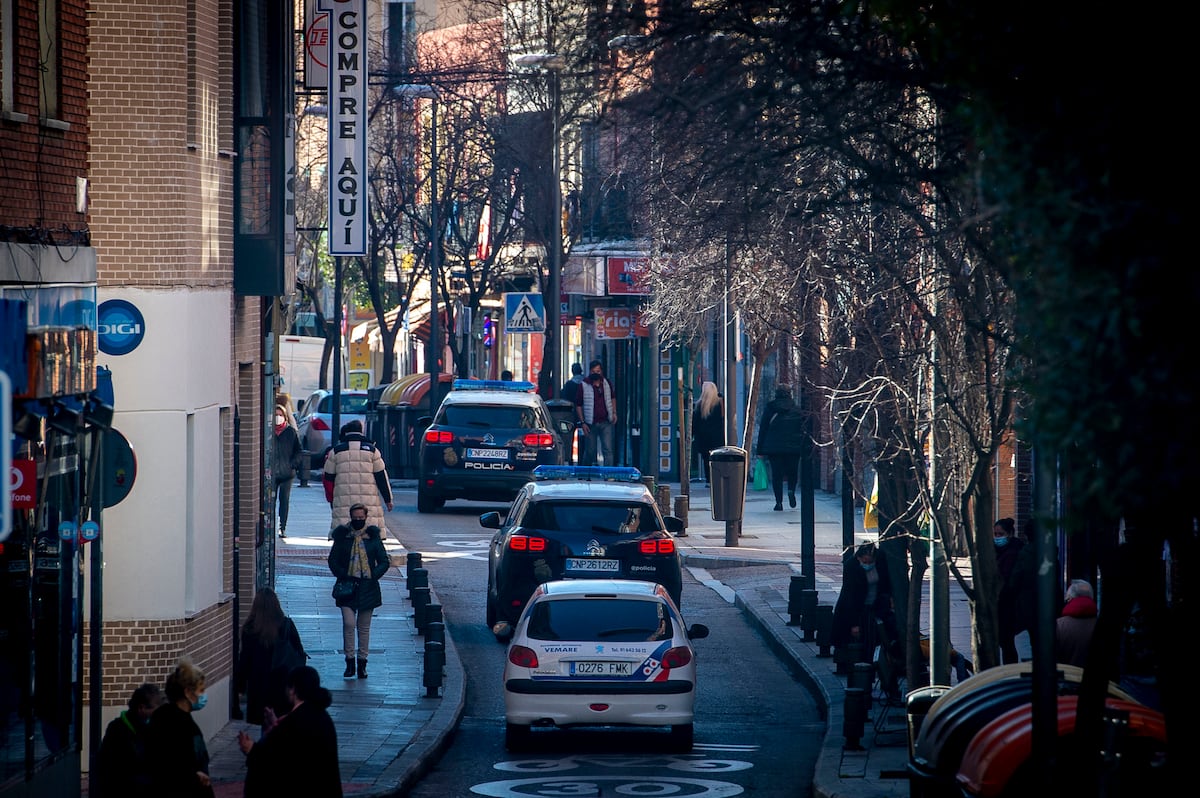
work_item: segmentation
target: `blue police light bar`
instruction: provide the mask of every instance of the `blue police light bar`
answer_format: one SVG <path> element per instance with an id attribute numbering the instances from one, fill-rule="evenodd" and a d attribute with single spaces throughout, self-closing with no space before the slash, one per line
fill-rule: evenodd
<path id="1" fill-rule="evenodd" d="M 457 379 L 452 382 L 452 389 L 457 391 L 461 390 L 466 391 L 497 390 L 515 392 L 529 392 L 537 387 L 531 382 L 522 381 Z"/>
<path id="2" fill-rule="evenodd" d="M 640 483 L 642 479 L 642 475 L 638 469 L 631 467 L 573 466 L 565 465 L 542 465 L 534 468 L 532 472 L 533 479 L 537 481 L 565 480 L 582 481 L 594 481 Z"/>

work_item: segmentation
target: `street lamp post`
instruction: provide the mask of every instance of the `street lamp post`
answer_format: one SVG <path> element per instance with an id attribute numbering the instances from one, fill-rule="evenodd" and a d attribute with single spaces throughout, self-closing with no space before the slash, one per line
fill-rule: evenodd
<path id="1" fill-rule="evenodd" d="M 541 68 L 549 73 L 551 89 L 551 122 L 552 126 L 551 191 L 552 220 L 550 238 L 547 248 L 549 270 L 545 300 L 546 310 L 546 327 L 543 339 L 542 369 L 539 375 L 539 393 L 547 399 L 556 398 L 559 389 L 558 372 L 560 350 L 561 325 L 560 321 L 561 301 L 562 214 L 560 144 L 560 73 L 566 64 L 563 56 L 551 53 L 531 53 L 517 56 L 513 62 L 520 66 Z"/>
<path id="2" fill-rule="evenodd" d="M 441 247 L 441 236 L 438 200 L 438 190 L 439 160 L 437 138 L 437 112 L 439 95 L 435 87 L 427 84 L 404 84 L 393 87 L 394 93 L 401 97 L 431 100 L 430 165 L 431 169 L 430 188 L 430 252 L 429 256 L 430 274 L 430 337 L 427 367 L 430 381 L 428 391 L 430 414 L 437 409 L 440 378 L 441 336 L 438 308 L 438 285 L 440 277 Z"/>

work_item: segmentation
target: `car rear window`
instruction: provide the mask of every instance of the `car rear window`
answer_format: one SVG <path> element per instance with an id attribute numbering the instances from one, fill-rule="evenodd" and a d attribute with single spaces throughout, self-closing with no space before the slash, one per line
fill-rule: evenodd
<path id="1" fill-rule="evenodd" d="M 574 503 L 542 501 L 530 504 L 519 522 L 521 526 L 550 532 L 575 530 L 611 534 L 633 534 L 641 532 L 655 532 L 661 529 L 658 517 L 649 506 L 641 503 L 627 504 L 590 502 L 578 502 Z"/>
<path id="2" fill-rule="evenodd" d="M 531 610 L 527 631 L 529 638 L 546 641 L 585 641 L 628 642 L 657 641 L 671 638 L 674 634 L 670 616 L 664 604 L 659 601 L 588 598 L 590 599 L 562 599 L 537 602 Z"/>
<path id="3" fill-rule="evenodd" d="M 447 405 L 442 408 L 436 423 L 444 426 L 467 427 L 482 429 L 498 428 L 535 429 L 542 428 L 538 422 L 537 414 L 532 408 L 512 406 L 486 405 Z"/>
<path id="4" fill-rule="evenodd" d="M 340 414 L 348 414 L 361 415 L 367 412 L 368 397 L 364 394 L 343 394 L 341 395 Z M 331 394 L 322 398 L 319 404 L 317 412 L 324 414 L 331 414 L 333 409 L 333 395 Z"/>

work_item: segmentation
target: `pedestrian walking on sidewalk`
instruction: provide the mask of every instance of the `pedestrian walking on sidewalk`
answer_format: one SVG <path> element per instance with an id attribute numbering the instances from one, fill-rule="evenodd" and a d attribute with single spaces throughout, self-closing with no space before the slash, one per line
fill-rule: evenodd
<path id="1" fill-rule="evenodd" d="M 764 410 L 758 436 L 756 454 L 767 458 L 770 465 L 772 485 L 776 501 L 773 510 L 783 511 L 783 488 L 786 481 L 790 508 L 796 508 L 796 490 L 800 457 L 806 444 L 803 418 L 787 386 L 780 385 L 776 389 L 774 398 L 769 402 Z"/>
<path id="2" fill-rule="evenodd" d="M 183 658 L 167 679 L 164 686 L 167 702 L 160 706 L 151 717 L 147 741 L 147 757 L 151 764 L 153 788 L 152 793 L 159 798 L 213 798 L 213 790 L 209 772 L 209 755 L 202 731 L 191 715 L 207 705 L 206 676 L 189 658 Z"/>
<path id="3" fill-rule="evenodd" d="M 844 564 L 842 585 L 835 605 L 831 641 L 834 648 L 842 648 L 854 643 L 861 643 L 863 656 L 870 657 L 876 645 L 883 645 L 885 654 L 899 659 L 901 669 L 904 662 L 898 657 L 899 637 L 893 602 L 893 595 L 886 557 L 881 549 L 874 543 L 867 543 L 859 546 Z M 883 626 L 883 639 L 876 633 L 876 620 Z"/>
<path id="4" fill-rule="evenodd" d="M 288 423 L 286 411 L 282 406 L 276 405 L 274 414 L 272 468 L 274 485 L 277 502 L 277 516 L 280 538 L 286 538 L 286 530 L 289 513 L 291 488 L 298 469 L 302 466 L 302 448 L 297 430 Z"/>
<path id="5" fill-rule="evenodd" d="M 384 505 L 389 512 L 393 509 L 393 496 L 386 468 L 378 448 L 364 436 L 361 421 L 354 419 L 341 427 L 339 441 L 330 451 L 324 465 L 323 482 L 327 501 L 331 504 L 331 531 L 348 517 L 351 505 L 359 503 L 368 509 L 368 526 L 378 527 L 382 538 L 388 537 L 384 516 Z"/>
<path id="6" fill-rule="evenodd" d="M 575 402 L 577 425 L 584 435 L 584 450 L 581 463 L 586 466 L 596 466 L 597 453 L 601 454 L 605 466 L 615 466 L 614 436 L 617 419 L 614 389 L 610 381 L 604 376 L 602 362 L 596 358 L 589 365 L 589 374 L 576 395 Z"/>
<path id="7" fill-rule="evenodd" d="M 709 380 L 702 383 L 700 398 L 693 407 L 692 425 L 692 443 L 702 465 L 706 485 L 711 485 L 711 474 L 710 457 L 711 451 L 724 445 L 725 437 L 725 421 L 723 401 L 715 384 Z"/>
<path id="8" fill-rule="evenodd" d="M 154 794 L 152 790 L 150 766 L 146 753 L 150 717 L 165 700 L 162 690 L 158 685 L 147 683 L 135 688 L 128 702 L 128 708 L 107 725 L 98 754 L 98 771 L 101 796 L 118 796 L 122 798 L 149 798 Z"/>
<path id="9" fill-rule="evenodd" d="M 269 798 L 273 796 L 313 796 L 317 798 L 342 798 L 342 790 L 335 725 L 327 710 L 333 701 L 329 690 L 321 686 L 318 671 L 308 665 L 293 669 L 287 680 L 288 711 L 262 739 L 256 742 L 244 731 L 238 732 L 238 744 L 246 758 L 247 775 L 244 792 L 245 798 Z"/>
<path id="10" fill-rule="evenodd" d="M 344 678 L 367 678 L 367 665 L 369 650 L 370 628 L 374 609 L 383 605 L 379 580 L 388 572 L 390 561 L 382 542 L 380 528 L 367 523 L 368 511 L 366 506 L 360 503 L 349 508 L 349 523 L 340 525 L 333 530 L 333 543 L 328 558 L 328 565 L 336 580 L 333 593 L 336 605 L 341 609 L 343 625 L 343 649 L 346 662 Z"/>
<path id="11" fill-rule="evenodd" d="M 255 595 L 250 611 L 241 631 L 239 658 L 235 672 L 234 687 L 239 698 L 244 696 L 246 703 L 246 720 L 264 727 L 268 725 L 267 709 L 278 715 L 286 712 L 290 705 L 285 694 L 285 687 L 288 676 L 292 670 L 305 664 L 308 658 L 294 622 L 285 614 L 275 591 L 269 587 L 263 587 Z"/>
<path id="12" fill-rule="evenodd" d="M 1056 663 L 1063 663 L 1082 667 L 1086 665 L 1087 654 L 1097 621 L 1098 610 L 1091 585 L 1087 580 L 1075 579 L 1068 586 L 1065 596 L 1066 602 L 1061 615 L 1056 621 L 1055 646 Z"/>

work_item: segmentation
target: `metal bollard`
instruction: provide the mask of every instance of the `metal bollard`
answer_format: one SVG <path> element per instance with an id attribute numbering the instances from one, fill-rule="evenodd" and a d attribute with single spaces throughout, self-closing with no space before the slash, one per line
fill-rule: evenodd
<path id="1" fill-rule="evenodd" d="M 430 589 L 427 587 L 417 587 L 412 592 L 412 600 L 414 615 L 414 624 L 419 634 L 423 633 L 426 623 L 426 612 L 427 608 L 431 602 Z"/>
<path id="2" fill-rule="evenodd" d="M 689 502 L 689 496 L 677 496 L 674 500 L 674 515 L 683 521 L 683 530 L 675 535 L 678 537 L 687 537 Z"/>
<path id="3" fill-rule="evenodd" d="M 426 642 L 436 642 L 444 645 L 445 641 L 445 624 L 439 620 L 435 621 L 431 620 L 426 624 L 425 635 Z M 430 608 L 438 606 L 434 603 Z"/>
<path id="4" fill-rule="evenodd" d="M 857 662 L 852 665 L 852 670 L 847 682 L 847 687 L 855 687 L 863 689 L 865 696 L 864 711 L 869 713 L 872 703 L 872 687 L 874 679 L 874 667 L 872 663 Z"/>
<path id="5" fill-rule="evenodd" d="M 310 478 L 309 474 L 311 467 L 311 452 L 302 449 L 300 461 L 302 466 L 298 469 L 299 475 L 300 487 L 308 487 Z"/>
<path id="6" fill-rule="evenodd" d="M 426 689 L 426 697 L 438 697 L 438 691 L 442 683 L 446 657 L 443 643 L 427 640 L 424 647 L 423 684 Z"/>
<path id="7" fill-rule="evenodd" d="M 413 598 L 414 592 L 420 588 L 429 588 L 429 575 L 427 569 L 421 567 L 408 571 L 408 589 L 410 602 Z"/>
<path id="8" fill-rule="evenodd" d="M 861 652 L 863 647 L 861 643 L 853 642 L 846 645 L 838 647 L 834 656 L 836 667 L 834 672 L 838 675 L 850 675 L 852 664 L 862 660 Z"/>
<path id="9" fill-rule="evenodd" d="M 786 625 L 793 626 L 800 625 L 803 608 L 802 594 L 805 589 L 805 578 L 801 575 L 792 575 L 789 584 L 787 611 L 791 617 Z"/>
<path id="10" fill-rule="evenodd" d="M 804 633 L 803 640 L 809 643 L 815 639 L 816 619 L 816 608 L 818 604 L 818 592 L 814 589 L 805 589 L 801 591 L 800 600 L 801 607 L 800 626 Z"/>
<path id="11" fill-rule="evenodd" d="M 422 568 L 422 554 L 419 552 L 408 552 L 406 559 L 406 577 L 411 579 L 414 570 Z"/>
<path id="12" fill-rule="evenodd" d="M 434 623 L 443 623 L 443 617 L 442 606 L 438 603 L 430 603 L 425 606 L 423 618 L 424 622 L 419 629 L 420 633 L 427 636 L 429 626 Z"/>
<path id="13" fill-rule="evenodd" d="M 843 711 L 843 735 L 845 739 L 844 750 L 851 750 L 855 751 L 864 750 L 860 742 L 864 732 L 866 714 L 864 708 L 865 695 L 862 688 L 852 687 L 847 687 L 845 691 Z"/>
<path id="14" fill-rule="evenodd" d="M 671 508 L 671 504 L 670 485 L 658 485 L 656 491 L 656 499 L 660 512 L 665 515 L 670 514 Z"/>
<path id="15" fill-rule="evenodd" d="M 833 620 L 834 605 L 820 604 L 816 607 L 816 642 L 818 646 L 818 657 L 825 658 L 831 656 Z"/>

